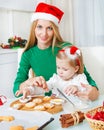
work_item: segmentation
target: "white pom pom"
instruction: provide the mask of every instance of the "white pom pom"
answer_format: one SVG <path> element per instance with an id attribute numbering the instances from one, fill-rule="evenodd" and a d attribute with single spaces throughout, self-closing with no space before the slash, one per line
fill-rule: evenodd
<path id="1" fill-rule="evenodd" d="M 80 57 L 81 53 L 79 49 L 76 51 L 76 55 L 77 53 Z"/>

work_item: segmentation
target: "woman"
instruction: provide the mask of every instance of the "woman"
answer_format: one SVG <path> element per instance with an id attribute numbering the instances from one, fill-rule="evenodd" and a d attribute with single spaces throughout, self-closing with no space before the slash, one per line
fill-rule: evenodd
<path id="1" fill-rule="evenodd" d="M 14 87 L 13 89 L 14 95 L 16 92 L 16 96 L 18 96 L 21 94 L 25 95 L 25 88 L 26 90 L 28 86 L 34 86 L 34 82 L 38 81 L 38 82 L 40 85 L 44 83 L 41 82 L 44 82 L 44 78 L 47 80 L 56 72 L 56 55 L 59 49 L 60 50 L 62 47 L 67 46 L 71 46 L 71 44 L 69 43 L 65 43 L 60 35 L 58 25 L 64 13 L 61 10 L 54 6 L 44 3 L 39 3 L 32 17 L 32 25 L 29 39 L 27 43 L 23 54 L 21 58 L 20 65 L 19 70 L 18 68 L 17 76 L 14 83 Z M 95 82 L 90 76 L 86 69 L 84 67 L 84 73 L 86 74 L 87 78 L 88 81 L 90 85 L 82 84 L 82 86 L 87 88 L 87 92 L 85 93 L 80 92 L 77 94 L 78 96 L 92 100 L 94 100 L 98 98 L 99 93 Z M 28 73 L 30 69 L 31 67 L 33 71 L 34 72 L 36 77 L 35 77 L 28 79 Z M 42 78 L 42 76 L 45 77 L 43 78 Z"/>

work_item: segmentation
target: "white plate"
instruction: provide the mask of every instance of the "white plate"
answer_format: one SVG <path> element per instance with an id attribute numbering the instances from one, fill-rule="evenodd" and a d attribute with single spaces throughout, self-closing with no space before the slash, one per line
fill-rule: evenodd
<path id="1" fill-rule="evenodd" d="M 30 111 L 24 111 L 12 110 L 9 110 L 5 111 L 0 111 L 0 116 L 14 116 L 15 120 L 8 122 L 4 121 L 0 122 L 0 130 L 9 130 L 10 126 L 17 125 L 22 125 L 25 129 L 31 127 L 36 126 L 34 125 L 39 126 L 41 126 L 42 125 L 49 120 L 50 120 L 50 119 L 52 116 L 50 113 L 37 111 L 32 112 Z"/>

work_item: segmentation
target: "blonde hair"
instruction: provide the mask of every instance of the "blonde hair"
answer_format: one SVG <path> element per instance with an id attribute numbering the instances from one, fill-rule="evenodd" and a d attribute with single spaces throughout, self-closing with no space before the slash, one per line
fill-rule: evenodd
<path id="1" fill-rule="evenodd" d="M 84 71 L 84 67 L 82 53 L 80 49 L 80 55 L 78 55 L 73 59 L 68 57 L 65 52 L 64 49 L 69 48 L 67 47 L 63 48 L 61 51 L 60 49 L 56 57 L 60 59 L 68 59 L 70 65 L 73 67 L 79 66 L 79 68 L 77 72 L 78 74 L 82 74 Z M 69 49 L 71 47 L 70 45 Z"/>
<path id="2" fill-rule="evenodd" d="M 37 42 L 37 41 L 35 33 L 35 29 L 37 25 L 38 20 L 37 20 L 33 22 L 31 26 L 29 38 L 24 49 L 24 51 L 28 50 L 29 49 L 38 43 Z M 59 46 L 60 48 L 63 42 L 64 42 L 60 34 L 58 26 L 57 26 L 52 22 L 50 20 L 54 33 L 54 35 L 52 41 L 52 49 L 54 49 L 54 46 Z"/>

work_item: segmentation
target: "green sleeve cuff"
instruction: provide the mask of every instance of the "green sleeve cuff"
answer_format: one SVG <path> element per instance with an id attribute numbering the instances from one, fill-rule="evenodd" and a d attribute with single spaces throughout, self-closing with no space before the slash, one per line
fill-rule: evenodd
<path id="1" fill-rule="evenodd" d="M 52 95 L 52 91 L 50 90 L 49 92 L 45 92 L 44 95 L 47 96 L 51 96 Z"/>

